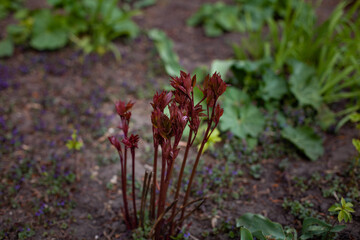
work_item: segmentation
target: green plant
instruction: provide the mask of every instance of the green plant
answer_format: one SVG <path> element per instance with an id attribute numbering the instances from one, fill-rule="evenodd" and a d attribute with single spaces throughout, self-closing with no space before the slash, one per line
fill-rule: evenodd
<path id="1" fill-rule="evenodd" d="M 227 5 L 221 2 L 218 2 L 214 4 L 204 4 L 192 17 L 187 20 L 187 24 L 190 26 L 195 26 L 200 24 L 204 24 L 205 32 L 207 36 L 214 37 L 221 35 L 225 31 L 234 31 L 239 30 L 238 20 L 239 12 L 239 8 L 231 5 Z"/>
<path id="2" fill-rule="evenodd" d="M 7 27 L 7 37 L 0 42 L 1 49 L 0 53 L 0 57 L 12 55 L 14 44 L 25 44 L 37 50 L 55 50 L 63 47 L 70 41 L 74 43 L 86 54 L 92 52 L 96 52 L 102 54 L 109 50 L 113 51 L 116 57 L 120 59 L 120 55 L 115 45 L 111 42 L 116 38 L 124 36 L 132 38 L 136 37 L 139 31 L 137 25 L 130 19 L 137 11 L 129 11 L 121 9 L 117 6 L 118 0 L 113 0 L 109 1 L 99 0 L 94 1 L 88 0 L 75 1 L 61 0 L 47 0 L 51 6 L 51 9 L 24 10 L 17 13 L 15 17 L 19 20 L 19 24 L 12 24 Z"/>
<path id="3" fill-rule="evenodd" d="M 308 157 L 312 160 L 318 159 L 324 152 L 321 138 L 311 129 L 317 125 L 324 129 L 328 129 L 335 124 L 338 118 L 337 127 L 341 127 L 350 118 L 349 114 L 357 110 L 360 106 L 358 97 L 360 92 L 359 77 L 359 49 L 354 46 L 359 40 L 360 19 L 353 16 L 359 8 L 359 2 L 349 6 L 349 11 L 345 11 L 346 3 L 340 3 L 326 22 L 319 24 L 317 23 L 314 9 L 308 4 L 303 1 L 285 1 L 281 15 L 282 17 L 275 20 L 268 17 L 267 22 L 270 31 L 266 33 L 259 31 L 251 33 L 244 48 L 236 47 L 234 49 L 237 59 L 213 61 L 210 71 L 218 71 L 224 76 L 231 71 L 228 81 L 236 90 L 229 89 L 223 100 L 226 113 L 220 124 L 220 130 L 225 131 L 231 130 L 238 138 L 250 140 L 256 145 L 255 141 L 263 130 L 265 124 L 261 114 L 262 110 L 269 114 L 277 114 L 276 121 L 280 128 L 282 137 L 290 141 Z M 283 114 L 281 106 L 285 104 L 295 106 L 303 110 L 310 109 L 313 113 L 307 115 L 308 119 L 297 121 L 288 118 Z M 344 110 L 337 112 L 331 110 L 332 104 L 344 101 L 348 103 Z M 249 110 L 252 114 L 249 122 L 246 117 Z M 238 125 L 233 125 L 233 119 L 237 119 Z M 226 104 L 227 100 L 232 104 Z"/>
<path id="4" fill-rule="evenodd" d="M 261 112 L 251 101 L 249 96 L 244 92 L 235 88 L 230 88 L 225 94 L 223 99 L 225 112 L 224 116 L 221 120 L 220 129 L 223 131 L 231 130 L 232 133 L 239 138 L 246 139 L 250 145 L 257 145 L 255 144 L 251 144 L 252 141 L 256 141 L 256 139 L 260 133 L 263 129 L 265 124 L 265 120 Z"/>
<path id="5" fill-rule="evenodd" d="M 335 204 L 330 207 L 328 211 L 331 212 L 338 213 L 338 221 L 340 224 L 343 220 L 345 223 L 350 222 L 351 222 L 352 218 L 351 213 L 355 212 L 353 208 L 353 204 L 349 202 L 346 202 L 344 198 L 341 198 L 340 204 L 338 203 Z"/>
<path id="6" fill-rule="evenodd" d="M 78 157 L 76 153 L 81 150 L 82 146 L 83 148 L 83 143 L 82 139 L 78 137 L 77 132 L 78 131 L 74 130 L 71 136 L 71 140 L 70 138 L 66 143 L 66 147 L 69 148 L 67 149 L 73 152 L 75 159 L 75 169 L 76 179 L 79 180 L 80 180 L 81 171 Z"/>
<path id="7" fill-rule="evenodd" d="M 318 159 L 319 157 L 323 155 L 324 151 L 322 144 L 322 139 L 317 135 L 314 132 L 310 127 L 300 127 L 294 128 L 290 126 L 286 126 L 281 132 L 282 137 L 288 140 L 298 147 L 307 157 L 314 161 Z"/>
<path id="8" fill-rule="evenodd" d="M 355 123 L 357 123 L 356 126 L 357 129 L 360 129 L 360 113 L 352 113 L 354 114 L 350 115 L 350 120 Z M 355 148 L 360 155 L 360 139 L 353 139 L 352 142 Z M 356 159 L 358 159 L 357 162 L 359 161 L 359 157 Z"/>
<path id="9" fill-rule="evenodd" d="M 11 12 L 15 12 L 18 11 L 22 8 L 22 4 L 23 0 L 2 0 L 0 4 L 0 20 L 6 18 Z"/>
<path id="10" fill-rule="evenodd" d="M 66 143 L 66 148 L 67 146 L 68 150 L 73 151 L 78 151 L 83 147 L 83 143 L 81 139 L 79 138 L 76 130 L 74 130 L 71 136 L 71 140 L 70 138 Z"/>
<path id="11" fill-rule="evenodd" d="M 294 8 L 296 4 L 289 4 L 293 1 L 265 0 L 250 1 L 246 0 L 236 0 L 233 4 L 229 5 L 222 2 L 217 2 L 213 4 L 207 3 L 201 6 L 199 10 L 187 20 L 187 24 L 190 26 L 204 25 L 205 34 L 210 37 L 215 37 L 221 35 L 225 32 L 240 31 L 240 32 L 249 31 L 259 31 L 264 25 L 267 19 L 274 18 L 283 18 L 287 4 Z M 297 2 L 297 0 L 292 2 Z"/>
<path id="12" fill-rule="evenodd" d="M 317 212 L 313 209 L 313 205 L 311 202 L 307 201 L 305 201 L 302 203 L 296 200 L 295 201 L 291 201 L 286 198 L 285 198 L 283 203 L 282 205 L 284 209 L 289 210 L 290 210 L 290 213 L 297 218 L 302 220 L 307 218 L 310 217 L 315 217 L 317 216 Z"/>
<path id="13" fill-rule="evenodd" d="M 298 232 L 293 228 L 287 227 L 283 228 L 280 224 L 272 221 L 262 215 L 250 213 L 247 213 L 237 218 L 235 226 L 231 226 L 231 224 L 227 222 L 223 225 L 222 230 L 228 232 L 230 238 L 238 237 L 242 240 L 251 240 L 260 239 L 264 240 L 268 239 L 285 240 L 293 240 L 320 239 L 324 240 L 333 239 L 338 232 L 342 231 L 346 227 L 343 225 L 335 225 L 336 221 L 331 225 L 322 220 L 311 217 L 305 217 L 302 225 L 301 234 L 298 238 Z M 353 212 L 352 205 L 351 203 L 347 203 L 342 199 L 340 204 L 336 204 L 329 209 L 330 210 L 341 213 L 341 220 L 351 220 L 351 212 Z"/>
<path id="14" fill-rule="evenodd" d="M 120 101 L 116 103 L 116 110 L 121 119 L 119 128 L 123 131 L 123 138 L 121 142 L 114 136 L 109 137 L 109 141 L 118 151 L 121 167 L 121 177 L 123 201 L 124 206 L 122 212 L 128 229 L 134 229 L 140 227 L 145 230 L 144 222 L 151 221 L 152 227 L 147 234 L 149 238 L 162 239 L 168 239 L 172 236 L 176 236 L 185 219 L 206 200 L 202 198 L 188 202 L 191 188 L 199 161 L 206 143 L 216 128 L 222 115 L 223 111 L 218 102 L 219 97 L 226 91 L 226 85 L 217 73 L 206 77 L 201 89 L 203 96 L 199 102 L 195 102 L 194 95 L 194 90 L 196 83 L 196 76 L 192 76 L 181 71 L 180 77 L 172 77 L 171 86 L 175 89 L 171 92 L 164 91 L 154 95 L 152 104 L 153 110 L 151 116 L 154 147 L 154 169 L 152 173 L 145 173 L 140 210 L 140 215 L 138 219 L 135 197 L 135 150 L 139 139 L 138 135 L 129 134 L 129 123 L 131 115 L 132 102 L 127 103 Z M 190 148 L 199 132 L 199 128 L 202 118 L 207 126 L 193 165 L 181 207 L 177 208 L 183 175 Z M 177 179 L 176 191 L 172 202 L 168 202 L 167 194 L 175 163 L 180 149 L 178 145 L 182 137 L 184 130 L 188 124 L 190 130 L 180 172 Z M 130 149 L 132 161 L 132 172 L 131 176 L 133 208 L 132 217 L 129 210 L 127 194 L 127 153 Z M 145 210 L 147 194 L 151 192 L 149 211 L 149 219 L 145 221 Z M 195 203 L 199 203 L 196 207 L 186 213 L 187 208 Z M 161 161 L 158 167 L 158 160 L 159 146 L 161 150 Z M 157 176 L 158 168 L 161 169 L 160 182 Z M 203 109 L 201 103 L 206 102 L 206 110 Z M 156 186 L 160 187 L 159 194 L 156 194 Z M 169 111 L 169 116 L 164 113 L 166 107 Z"/>
<path id="15" fill-rule="evenodd" d="M 21 229 L 18 234 L 18 239 L 24 240 L 22 239 L 27 239 L 35 235 L 35 231 L 33 230 L 28 226 L 26 226 L 25 229 Z"/>
<path id="16" fill-rule="evenodd" d="M 165 68 L 167 74 L 171 76 L 173 76 L 177 75 L 180 70 L 182 70 L 182 68 L 179 63 L 179 59 L 178 55 L 174 52 L 173 47 L 173 43 L 171 39 L 167 37 L 166 33 L 158 29 L 152 29 L 147 32 L 149 33 L 148 34 L 149 38 L 153 41 Z"/>

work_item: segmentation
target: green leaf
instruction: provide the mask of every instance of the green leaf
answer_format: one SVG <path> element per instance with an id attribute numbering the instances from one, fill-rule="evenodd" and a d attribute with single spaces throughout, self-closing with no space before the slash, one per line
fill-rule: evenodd
<path id="1" fill-rule="evenodd" d="M 129 19 L 121 19 L 116 22 L 116 23 L 112 25 L 113 37 L 111 38 L 114 38 L 122 36 L 127 36 L 132 39 L 138 36 L 140 30 L 136 23 Z"/>
<path id="2" fill-rule="evenodd" d="M 207 66 L 201 65 L 202 66 L 197 66 L 193 71 L 193 75 L 196 75 L 196 80 L 197 84 L 199 84 L 203 82 L 206 76 L 207 74 L 208 76 L 209 71 Z M 199 101 L 201 99 L 200 97 Z M 201 96 L 202 98 L 202 95 Z"/>
<path id="3" fill-rule="evenodd" d="M 134 5 L 134 7 L 140 9 L 140 8 L 144 8 L 154 5 L 156 2 L 156 0 L 138 0 L 140 1 L 136 1 Z"/>
<path id="4" fill-rule="evenodd" d="M 249 96 L 245 93 L 235 88 L 229 88 L 224 95 L 224 114 L 220 120 L 220 126 L 221 130 L 225 131 L 230 130 L 235 135 L 240 138 L 244 139 L 250 136 L 256 138 L 263 129 L 265 124 L 265 120 L 263 115 L 258 108 L 251 104 Z"/>
<path id="5" fill-rule="evenodd" d="M 29 36 L 30 32 L 30 31 L 26 26 L 22 25 L 19 25 L 11 24 L 7 26 L 6 30 L 10 39 L 16 44 L 20 44 L 25 43 Z"/>
<path id="6" fill-rule="evenodd" d="M 34 34 L 30 41 L 30 46 L 38 50 L 52 50 L 60 48 L 65 46 L 68 40 L 68 37 L 66 31 L 57 30 L 49 32 L 45 32 Z"/>
<path id="7" fill-rule="evenodd" d="M 12 56 L 14 49 L 13 42 L 8 38 L 5 39 L 1 41 L 0 42 L 0 57 L 7 57 Z"/>
<path id="8" fill-rule="evenodd" d="M 360 122 L 360 113 L 352 113 L 349 117 L 352 122 L 357 123 L 355 122 Z"/>
<path id="9" fill-rule="evenodd" d="M 211 65 L 210 72 L 210 74 L 217 72 L 223 77 L 221 78 L 225 78 L 228 71 L 233 64 L 234 64 L 235 60 L 214 60 Z"/>
<path id="10" fill-rule="evenodd" d="M 79 150 L 83 147 L 83 143 L 81 142 L 75 142 L 74 146 L 75 150 Z"/>
<path id="11" fill-rule="evenodd" d="M 338 215 L 338 220 L 340 223 L 343 219 L 344 221 L 345 215 L 344 211 L 340 211 Z"/>
<path id="12" fill-rule="evenodd" d="M 48 4 L 54 6 L 59 5 L 64 1 L 62 0 L 47 0 L 47 2 Z"/>
<path id="13" fill-rule="evenodd" d="M 258 60 L 254 61 L 246 60 L 240 60 L 235 62 L 233 66 L 236 70 L 241 70 L 246 72 L 249 73 L 259 72 L 270 66 L 272 62 L 272 59 L 270 58 L 265 58 Z"/>
<path id="14" fill-rule="evenodd" d="M 332 125 L 336 123 L 335 113 L 331 111 L 327 105 L 322 105 L 319 110 L 317 117 L 319 121 L 319 123 L 322 129 L 325 130 L 329 128 Z"/>
<path id="15" fill-rule="evenodd" d="M 301 240 L 312 239 L 316 236 L 321 236 L 330 232 L 334 233 L 342 231 L 345 227 L 345 225 L 338 225 L 333 227 L 333 226 L 321 220 L 314 218 L 305 218 L 303 224 L 302 231 L 302 235 L 300 238 Z"/>
<path id="16" fill-rule="evenodd" d="M 158 29 L 152 29 L 148 31 L 148 34 L 149 38 L 153 40 L 155 44 L 157 50 L 164 64 L 166 72 L 171 76 L 178 76 L 182 68 L 179 63 L 179 58 L 177 54 L 173 51 L 173 42 L 166 35 L 166 33 Z"/>
<path id="17" fill-rule="evenodd" d="M 260 92 L 261 96 L 265 101 L 269 101 L 271 99 L 279 100 L 288 92 L 287 85 L 285 79 L 277 75 L 272 71 L 268 69 L 264 74 L 263 77 L 263 83 L 260 88 Z"/>
<path id="18" fill-rule="evenodd" d="M 222 97 L 224 102 L 224 105 L 229 106 L 239 107 L 239 108 L 250 103 L 250 97 L 245 92 L 238 89 L 239 88 L 232 87 L 228 87 Z"/>
<path id="19" fill-rule="evenodd" d="M 291 92 L 292 92 L 299 102 L 301 106 L 309 105 L 315 108 L 315 109 L 319 109 L 322 102 L 322 99 L 320 93 L 321 89 L 320 88 L 319 80 L 316 76 L 316 72 L 314 68 L 307 65 L 306 64 L 296 60 L 292 60 L 288 62 L 292 68 L 292 73 L 289 79 L 290 87 Z"/>
<path id="20" fill-rule="evenodd" d="M 358 139 L 352 139 L 352 143 L 353 145 L 360 154 L 360 140 Z"/>
<path id="21" fill-rule="evenodd" d="M 205 26 L 205 32 L 206 36 L 211 37 L 217 37 L 222 35 L 223 33 L 223 31 L 219 25 L 218 26 L 214 20 L 209 20 Z"/>
<path id="22" fill-rule="evenodd" d="M 341 205 L 344 207 L 346 203 L 345 199 L 342 197 L 341 200 Z"/>
<path id="23" fill-rule="evenodd" d="M 57 49 L 63 47 L 67 44 L 68 40 L 68 31 L 66 27 L 66 19 L 64 16 L 56 15 L 49 10 L 45 9 L 38 12 L 34 15 L 34 19 L 33 32 L 30 41 L 30 46 L 38 50 L 52 50 Z"/>
<path id="24" fill-rule="evenodd" d="M 253 240 L 253 237 L 250 231 L 247 229 L 243 227 L 241 227 L 240 232 L 240 240 Z"/>
<path id="25" fill-rule="evenodd" d="M 246 213 L 236 220 L 236 227 L 240 227 L 242 226 L 249 230 L 254 236 L 260 239 L 268 239 L 264 236 L 270 236 L 275 239 L 278 240 L 285 240 L 285 234 L 282 227 L 279 223 L 276 223 L 271 221 L 267 218 L 263 216 L 258 214 Z"/>
<path id="26" fill-rule="evenodd" d="M 284 128 L 281 132 L 282 137 L 283 137 L 291 142 L 298 148 L 302 151 L 303 151 L 305 155 L 313 161 L 317 160 L 321 155 L 323 155 L 324 150 L 322 144 L 322 139 L 317 135 L 314 132 L 311 128 L 307 127 L 300 127 L 294 128 L 290 126 Z"/>
<path id="27" fill-rule="evenodd" d="M 335 209 L 339 206 L 336 204 L 332 205 L 328 210 L 328 211 L 333 212 L 338 211 Z"/>

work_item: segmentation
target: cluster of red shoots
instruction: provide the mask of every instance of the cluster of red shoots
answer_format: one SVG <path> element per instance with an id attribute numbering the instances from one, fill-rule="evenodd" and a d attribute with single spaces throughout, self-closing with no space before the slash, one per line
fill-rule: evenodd
<path id="1" fill-rule="evenodd" d="M 204 81 L 203 86 L 198 88 L 203 92 L 203 97 L 199 102 L 195 103 L 194 96 L 194 90 L 196 83 L 196 76 L 191 77 L 189 73 L 181 72 L 180 77 L 175 77 L 171 79 L 171 86 L 175 89 L 169 92 L 163 91 L 154 95 L 152 104 L 153 110 L 151 115 L 154 149 L 154 161 L 153 166 L 149 215 L 154 222 L 154 225 L 150 236 L 156 239 L 170 239 L 181 227 L 185 218 L 189 216 L 193 211 L 186 213 L 187 207 L 196 201 L 188 202 L 189 195 L 198 164 L 205 144 L 218 124 L 223 111 L 218 102 L 219 97 L 226 91 L 226 85 L 218 73 L 214 73 L 211 77 L 207 76 Z M 137 217 L 135 198 L 134 175 L 134 167 L 135 151 L 139 138 L 137 135 L 128 136 L 129 122 L 131 114 L 132 102 L 126 103 L 119 101 L 116 105 L 116 109 L 121 119 L 119 128 L 123 131 L 124 139 L 121 141 L 124 146 L 122 150 L 121 143 L 114 137 L 109 137 L 111 144 L 115 146 L 119 153 L 121 165 L 121 177 L 124 207 L 123 212 L 125 221 L 129 229 L 137 228 L 139 224 Z M 182 204 L 177 207 L 180 201 L 179 196 L 184 171 L 187 161 L 189 151 L 197 135 L 200 124 L 203 121 L 207 126 L 195 159 L 187 186 L 186 194 L 182 199 Z M 175 163 L 180 150 L 179 144 L 186 126 L 190 129 L 185 150 L 180 169 L 175 190 L 175 195 L 171 202 L 167 202 L 167 194 Z M 133 218 L 129 213 L 126 192 L 126 161 L 127 149 L 130 149 L 132 157 L 132 184 Z M 161 149 L 161 161 L 158 165 L 158 160 L 159 146 Z M 164 112 L 167 107 L 169 111 L 169 116 Z M 202 103 L 207 108 L 203 109 Z M 159 170 L 160 176 L 157 175 Z"/>

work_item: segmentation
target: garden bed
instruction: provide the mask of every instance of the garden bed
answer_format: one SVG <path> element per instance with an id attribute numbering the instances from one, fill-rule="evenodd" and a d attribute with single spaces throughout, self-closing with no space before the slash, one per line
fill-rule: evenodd
<path id="1" fill-rule="evenodd" d="M 151 168 L 152 154 L 152 138 L 150 117 L 152 96 L 158 91 L 169 85 L 169 78 L 165 72 L 152 41 L 142 32 L 134 41 L 115 43 L 122 57 L 118 62 L 110 52 L 100 57 L 94 54 L 83 57 L 75 48 L 67 47 L 54 52 L 39 51 L 17 48 L 11 58 L 0 60 L 0 123 L 2 140 L 0 148 L 0 239 L 129 239 L 131 234 L 126 228 L 120 213 L 121 193 L 119 174 L 120 168 L 119 161 L 107 139 L 116 129 L 118 122 L 113 103 L 119 99 L 135 101 L 131 126 L 141 137 L 136 163 L 136 176 L 140 187 L 145 170 Z M 354 201 L 353 221 L 339 234 L 337 239 L 360 239 L 359 197 L 349 175 L 356 152 L 350 140 L 359 136 L 350 122 L 336 133 L 321 133 L 324 145 L 325 154 L 316 161 L 307 160 L 305 156 L 289 143 L 282 140 L 271 130 L 260 135 L 259 145 L 253 150 L 244 149 L 242 141 L 229 134 L 224 134 L 223 141 L 205 154 L 199 167 L 195 182 L 193 197 L 206 193 L 208 199 L 186 223 L 190 239 L 229 239 L 236 219 L 246 212 L 262 214 L 273 221 L 300 230 L 304 215 L 310 215 L 325 219 L 328 214 L 328 208 L 343 196 L 350 196 Z M 229 43 L 239 43 L 243 33 L 228 33 L 218 38 L 207 38 L 202 29 L 186 26 L 185 21 L 203 4 L 201 0 L 188 2 L 159 0 L 154 6 L 145 9 L 134 19 L 142 29 L 160 28 L 174 41 L 174 50 L 178 53 L 181 65 L 190 72 L 200 65 L 210 65 L 213 59 L 226 59 L 232 57 L 233 51 Z M 75 129 L 85 146 L 78 151 L 71 151 L 65 146 Z M 321 18 L 328 16 L 338 1 L 324 2 L 318 13 Z M 75 161 L 80 164 L 81 179 L 77 180 L 75 174 Z M 359 185 L 359 177 L 354 179 Z M 275 138 L 268 135 L 275 134 Z"/>

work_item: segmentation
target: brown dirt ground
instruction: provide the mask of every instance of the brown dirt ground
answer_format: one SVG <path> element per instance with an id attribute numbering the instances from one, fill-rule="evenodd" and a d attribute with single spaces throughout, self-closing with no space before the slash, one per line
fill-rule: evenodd
<path id="1" fill-rule="evenodd" d="M 97 239 L 130 239 L 120 216 L 121 192 L 118 185 L 111 191 L 106 189 L 106 184 L 119 170 L 119 164 L 115 163 L 99 166 L 98 159 L 113 154 L 106 137 L 117 124 L 112 102 L 118 99 L 137 99 L 133 114 L 133 128 L 149 137 L 150 121 L 150 97 L 167 82 L 168 78 L 162 69 L 152 43 L 144 34 L 131 43 L 118 42 L 117 45 L 122 55 L 122 62 L 116 62 L 110 54 L 101 57 L 91 56 L 81 62 L 77 53 L 71 47 L 55 52 L 40 52 L 18 49 L 13 57 L 0 63 L 12 69 L 11 87 L 1 92 L 0 114 L 8 121 L 17 126 L 24 137 L 23 145 L 14 152 L 0 156 L 1 177 L 20 158 L 33 158 L 38 165 L 47 164 L 46 160 L 51 153 L 66 153 L 65 142 L 74 128 L 78 129 L 86 147 L 77 155 L 82 164 L 82 179 L 71 186 L 69 199 L 77 203 L 69 218 L 60 220 L 69 223 L 67 228 L 60 228 L 55 224 L 45 227 L 37 223 L 31 203 L 40 196 L 45 203 L 50 203 L 38 192 L 45 189 L 32 187 L 34 183 L 25 180 L 16 196 L 20 208 L 13 208 L 9 205 L 1 203 L 0 222 L 2 227 L 19 226 L 27 221 L 35 229 L 36 235 L 31 239 Z M 340 174 L 355 153 L 350 140 L 357 135 L 348 125 L 336 135 L 327 134 L 325 140 L 325 155 L 316 162 L 294 159 L 290 159 L 290 168 L 284 173 L 279 172 L 278 167 L 279 159 L 263 159 L 262 164 L 265 171 L 260 181 L 244 177 L 234 188 L 245 186 L 245 193 L 237 200 L 227 200 L 217 214 L 220 219 L 235 218 L 246 212 L 260 213 L 284 225 L 299 226 L 297 220 L 281 207 L 284 197 L 307 197 L 315 203 L 319 211 L 326 212 L 327 208 L 334 202 L 334 198 L 324 199 L 318 191 L 306 196 L 297 192 L 290 180 L 292 176 L 311 176 L 314 171 L 328 171 Z M 207 38 L 201 28 L 193 28 L 186 26 L 185 22 L 205 1 L 197 0 L 185 2 L 181 1 L 159 0 L 156 5 L 144 10 L 142 15 L 136 17 L 136 21 L 143 29 L 158 28 L 164 30 L 173 41 L 182 65 L 189 71 L 200 65 L 209 65 L 213 59 L 225 59 L 232 57 L 232 50 L 229 43 L 241 41 L 241 33 L 230 33 L 218 38 Z M 190 233 L 199 239 L 204 230 L 211 230 L 212 209 L 217 207 L 215 202 L 209 200 L 191 219 Z M 137 177 L 140 181 L 145 168 L 149 164 L 147 148 L 152 145 L 144 140 L 140 146 L 140 153 L 137 159 Z M 358 210 L 354 215 L 354 221 L 341 234 L 339 239 L 360 239 L 360 216 Z M 321 19 L 328 15 L 337 1 L 325 1 L 318 12 Z M 104 115 L 106 129 L 97 133 L 101 125 L 97 116 L 99 112 Z M 73 166 L 74 157 L 68 157 L 63 160 L 64 169 Z M 43 236 L 44 231 L 53 233 L 52 238 Z M 27 68 L 28 73 L 23 73 L 19 70 L 23 67 Z M 219 239 L 218 235 L 205 239 Z M 36 1 L 27 1 L 30 7 Z M 11 235 L 9 239 L 16 239 L 16 235 Z M 55 146 L 48 143 L 54 141 Z"/>

